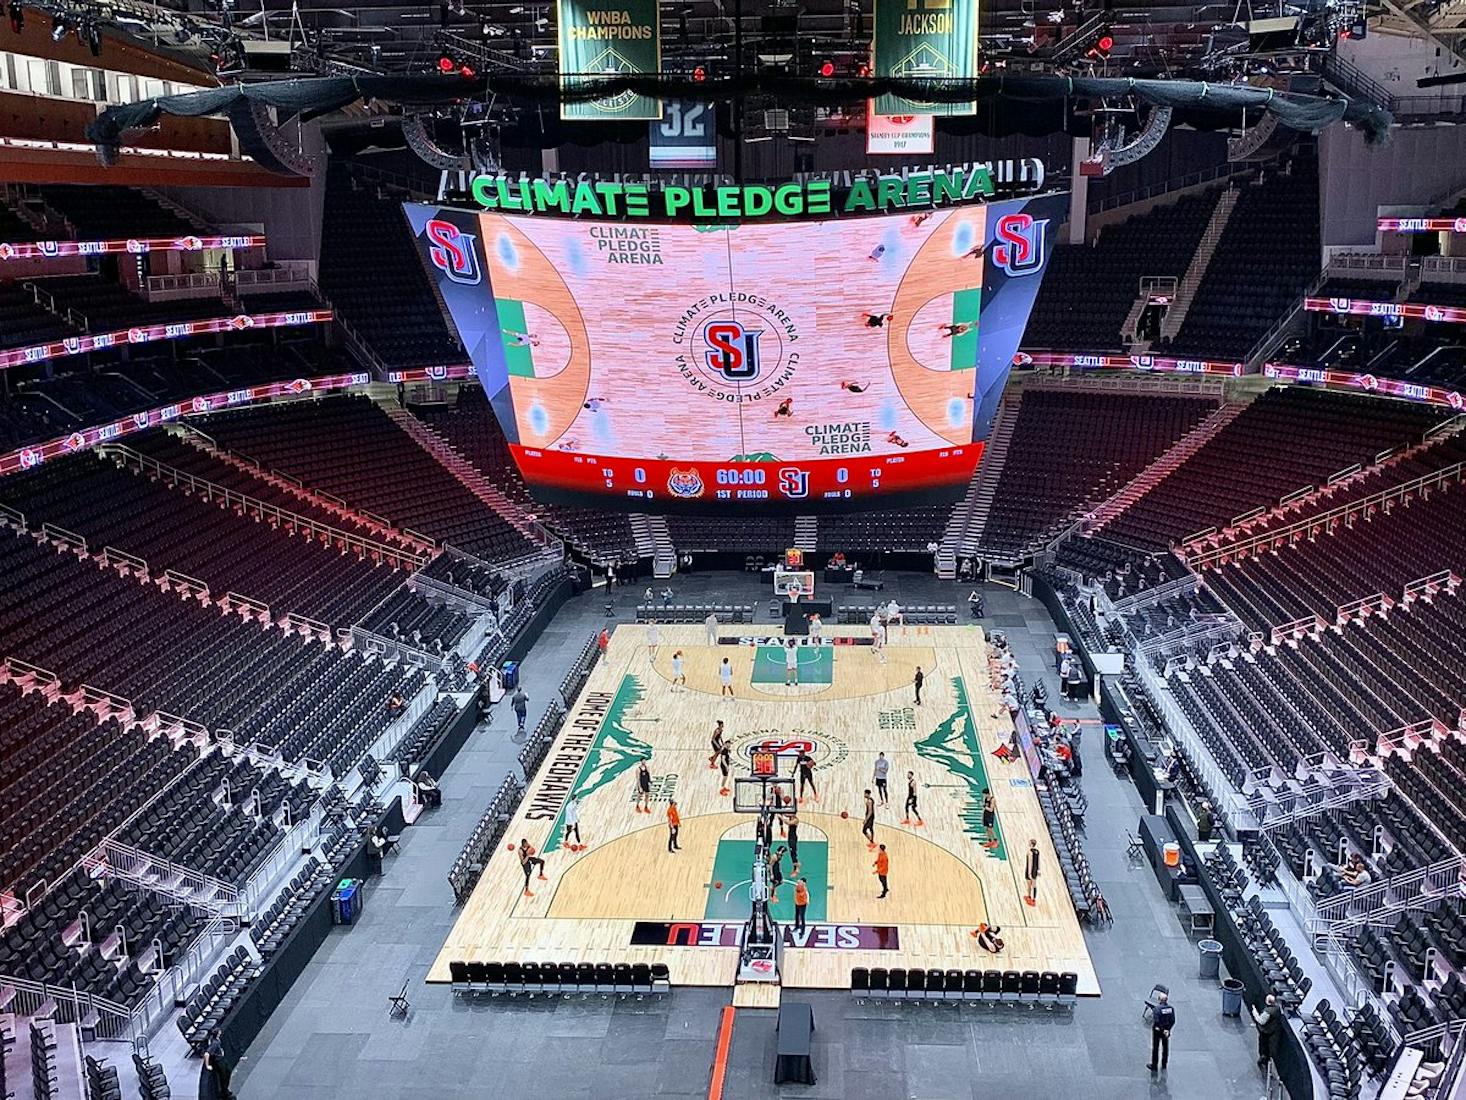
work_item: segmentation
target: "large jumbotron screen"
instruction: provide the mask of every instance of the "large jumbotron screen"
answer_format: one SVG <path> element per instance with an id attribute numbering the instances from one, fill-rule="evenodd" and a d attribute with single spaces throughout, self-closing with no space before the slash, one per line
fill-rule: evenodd
<path id="1" fill-rule="evenodd" d="M 970 480 L 1053 243 L 1057 202 L 1048 196 L 918 213 L 709 227 L 516 215 L 408 205 L 409 220 L 528 486 L 541 500 L 621 504 L 637 510 L 787 506 L 797 511 L 952 500 Z"/>

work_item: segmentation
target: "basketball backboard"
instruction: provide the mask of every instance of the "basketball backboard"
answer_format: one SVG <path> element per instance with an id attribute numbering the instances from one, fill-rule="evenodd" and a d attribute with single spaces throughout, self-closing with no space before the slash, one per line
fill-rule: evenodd
<path id="1" fill-rule="evenodd" d="M 776 812 L 790 812 L 796 807 L 794 778 L 787 776 L 747 776 L 735 777 L 733 793 L 734 803 L 733 808 L 736 813 L 759 814 L 768 803 Z"/>

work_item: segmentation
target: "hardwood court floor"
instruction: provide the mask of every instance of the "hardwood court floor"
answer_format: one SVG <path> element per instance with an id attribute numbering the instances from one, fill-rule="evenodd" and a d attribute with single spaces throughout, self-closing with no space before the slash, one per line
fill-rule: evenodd
<path id="1" fill-rule="evenodd" d="M 737 774 L 748 774 L 747 746 L 759 741 L 808 740 L 815 745 L 817 793 L 799 804 L 799 841 L 811 892 L 810 925 L 860 948 L 788 947 L 783 958 L 785 987 L 847 988 L 851 966 L 1075 970 L 1083 994 L 1100 992 L 1027 772 L 990 755 L 1012 728 L 990 686 L 983 635 L 977 626 L 896 628 L 883 660 L 869 645 L 835 644 L 829 681 L 795 686 L 752 682 L 756 645 L 708 645 L 703 626 L 662 626 L 654 655 L 644 626 L 621 625 L 508 827 L 504 845 L 527 838 L 546 860 L 546 880 L 526 883 L 517 857 L 503 848 L 494 855 L 429 974 L 429 981 L 448 981 L 448 961 L 665 962 L 675 984 L 732 985 L 737 950 L 730 946 L 633 946 L 635 922 L 741 922 L 746 908 L 751 817 L 736 814 L 708 760 L 713 722 L 723 719 Z M 891 761 L 888 805 L 877 808 L 876 839 L 889 849 L 891 894 L 882 900 L 861 826 L 862 798 L 880 751 Z M 1030 837 L 1037 839 L 1044 869 L 1035 907 L 1023 905 L 1023 855 Z M 582 852 L 563 846 L 563 808 L 572 789 L 579 794 Z M 982 846 L 981 792 L 990 785 L 998 804 L 997 848 Z M 633 810 L 637 764 L 650 754 L 654 812 Z M 1006 949 L 996 957 L 979 951 L 971 933 L 981 921 L 1002 926 Z M 903 823 L 908 771 L 914 772 L 923 824 Z M 674 798 L 682 817 L 679 852 L 668 852 L 665 814 Z M 720 697 L 719 665 L 726 655 L 734 669 L 734 698 Z M 792 884 L 786 882 L 773 909 L 777 920 L 792 921 Z M 921 706 L 914 705 L 912 675 L 919 664 L 926 676 Z M 672 684 L 672 658 L 682 650 L 687 685 Z M 869 637 L 864 628 L 832 628 L 836 639 Z M 722 627 L 723 637 L 772 627 Z"/>

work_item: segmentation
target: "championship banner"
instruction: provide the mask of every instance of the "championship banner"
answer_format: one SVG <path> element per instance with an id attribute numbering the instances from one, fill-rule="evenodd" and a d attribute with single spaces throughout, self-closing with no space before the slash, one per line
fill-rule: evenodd
<path id="1" fill-rule="evenodd" d="M 572 92 L 584 86 L 588 78 L 634 74 L 654 76 L 660 71 L 660 30 L 657 0 L 558 0 L 558 30 L 561 89 Z M 561 101 L 562 120 L 591 121 L 610 119 L 660 121 L 664 118 L 661 100 L 627 91 L 609 98 L 586 101 Z"/>
<path id="2" fill-rule="evenodd" d="M 933 115 L 879 115 L 874 110 L 874 101 L 868 101 L 868 114 L 866 148 L 867 155 L 932 155 L 934 151 L 935 120 Z"/>
<path id="3" fill-rule="evenodd" d="M 922 80 L 965 80 L 977 78 L 979 0 L 875 0 L 872 60 L 875 76 Z M 875 100 L 873 113 L 884 115 L 974 115 L 975 102 L 927 103 L 888 93 Z"/>

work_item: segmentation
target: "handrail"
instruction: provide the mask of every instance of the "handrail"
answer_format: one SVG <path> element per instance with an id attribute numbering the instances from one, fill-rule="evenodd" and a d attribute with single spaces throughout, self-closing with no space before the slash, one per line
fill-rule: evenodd
<path id="1" fill-rule="evenodd" d="M 45 523 L 42 527 L 42 533 L 52 540 L 73 545 L 87 553 L 88 547 L 87 540 L 81 535 L 50 523 Z"/>
<path id="2" fill-rule="evenodd" d="M 1264 531 L 1238 541 L 1201 550 L 1192 544 L 1182 546 L 1178 551 L 1192 569 L 1202 569 L 1225 563 L 1235 557 L 1243 557 L 1256 550 L 1267 549 L 1295 541 L 1301 536 L 1345 520 L 1364 511 L 1408 500 L 1416 491 L 1461 482 L 1466 476 L 1466 461 L 1457 463 L 1280 527 Z"/>
<path id="3" fill-rule="evenodd" d="M 174 586 L 206 597 L 210 595 L 209 586 L 204 582 L 174 569 L 167 569 L 164 574 L 165 578 Z"/>
<path id="4" fill-rule="evenodd" d="M 27 522 L 23 513 L 7 505 L 0 504 L 0 521 L 14 527 L 21 532 L 28 530 Z"/>
<path id="5" fill-rule="evenodd" d="M 120 562 L 146 575 L 149 571 L 147 562 L 140 557 L 127 553 L 109 545 L 101 550 L 101 557 L 104 563 L 111 565 Z"/>
<path id="6" fill-rule="evenodd" d="M 1317 917 L 1325 922 L 1369 923 L 1373 911 L 1411 899 L 1424 903 L 1442 900 L 1447 891 L 1459 885 L 1461 873 L 1466 863 L 1459 855 L 1425 866 L 1317 903 Z M 1395 901 L 1386 902 L 1393 896 Z"/>
<path id="7" fill-rule="evenodd" d="M 219 500 L 230 506 L 238 506 L 257 518 L 276 521 L 315 536 L 323 537 L 332 544 L 352 550 L 364 557 L 377 556 L 394 565 L 419 568 L 429 560 L 429 556 L 386 544 L 322 523 L 317 520 L 246 495 L 162 462 L 122 444 L 106 444 L 99 448 L 100 453 L 134 464 L 140 473 L 154 473 L 169 480 L 176 487 L 180 486 L 204 495 L 210 501 Z"/>
<path id="8" fill-rule="evenodd" d="M 95 1034 L 101 1039 L 134 1041 L 142 1035 L 132 1012 L 124 1005 L 74 987 L 41 982 L 0 973 L 0 985 L 15 991 L 7 1010 L 21 1016 L 34 1016 L 50 1002 L 58 1007 L 54 1018 L 62 1022 L 80 1022 L 89 1010 L 96 1012 Z"/>

